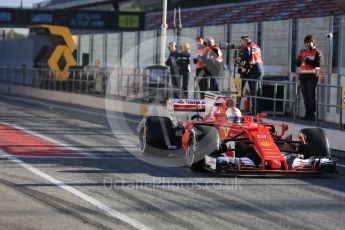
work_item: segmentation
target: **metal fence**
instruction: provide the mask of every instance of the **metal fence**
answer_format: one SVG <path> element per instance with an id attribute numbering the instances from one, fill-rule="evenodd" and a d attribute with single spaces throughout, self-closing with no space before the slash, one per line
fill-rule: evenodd
<path id="1" fill-rule="evenodd" d="M 331 107 L 335 108 L 340 112 L 338 113 L 339 119 L 339 128 L 340 130 L 344 129 L 343 120 L 343 116 L 342 103 L 340 103 L 322 102 L 321 98 L 321 94 L 320 92 L 324 89 L 337 89 L 338 94 L 338 98 L 342 98 L 343 97 L 342 86 L 332 85 L 322 84 L 318 84 L 316 90 L 316 111 L 315 124 L 317 127 L 319 123 L 320 113 L 320 109 L 328 107 L 328 108 Z M 345 99 L 345 98 L 343 99 L 344 101 Z"/>
<path id="2" fill-rule="evenodd" d="M 99 72 L 86 70 L 69 70 L 69 77 L 67 81 L 63 81 L 57 80 L 58 73 L 48 69 L 22 68 L 0 68 L 0 82 L 5 83 L 20 85 L 31 86 L 31 87 L 44 89 L 70 92 L 92 94 L 96 94 L 105 95 L 109 76 L 109 72 Z"/>
<path id="3" fill-rule="evenodd" d="M 56 77 L 56 73 L 48 69 L 18 68 L 0 68 L 0 82 L 3 83 L 28 86 L 36 88 L 82 94 L 102 96 L 117 96 L 129 100 L 165 102 L 167 98 L 172 98 L 174 97 L 183 98 L 185 93 L 182 88 L 182 76 L 174 76 L 167 73 L 153 80 L 143 69 L 136 70 L 137 74 L 127 74 L 126 71 L 110 71 L 106 70 L 98 71 L 88 69 L 82 70 L 69 70 L 69 77 L 67 81 L 59 81 Z M 290 114 L 295 122 L 297 116 L 299 116 L 300 110 L 303 107 L 297 78 L 293 81 L 286 80 L 280 81 L 243 79 L 248 82 L 251 81 L 255 82 L 255 93 L 260 86 L 273 86 L 272 95 L 268 96 L 264 94 L 246 95 L 242 97 L 237 97 L 239 103 L 242 98 L 250 98 L 255 105 L 259 100 L 269 102 L 272 106 L 271 111 L 262 111 L 271 114 L 274 120 L 277 115 L 282 115 L 278 109 L 278 102 L 283 110 L 283 114 Z M 319 119 L 326 120 L 333 115 L 332 122 L 339 122 L 339 128 L 343 129 L 342 95 L 342 86 L 319 83 L 317 86 L 317 108 L 315 124 L 317 127 Z M 200 90 L 198 82 L 202 79 L 207 81 L 208 86 L 210 86 L 210 80 L 215 77 L 194 77 L 188 91 L 189 97 L 200 98 L 200 94 L 204 92 Z M 232 95 L 231 86 L 232 77 L 216 77 L 219 85 L 219 91 L 213 91 L 228 96 Z M 328 90 L 335 98 L 329 103 L 324 96 Z M 178 83 L 177 87 L 172 84 L 173 77 Z M 283 90 L 283 96 L 278 96 L 278 90 Z M 335 111 L 328 108 L 335 108 Z"/>

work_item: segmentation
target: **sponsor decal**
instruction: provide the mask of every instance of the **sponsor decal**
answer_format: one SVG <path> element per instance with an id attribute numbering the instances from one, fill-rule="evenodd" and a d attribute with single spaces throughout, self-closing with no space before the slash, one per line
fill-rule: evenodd
<path id="1" fill-rule="evenodd" d="M 224 127 L 224 133 L 225 137 L 227 137 L 230 131 L 230 128 L 228 127 Z"/>
<path id="2" fill-rule="evenodd" d="M 271 147 L 273 144 L 271 142 L 265 141 L 260 142 L 258 143 L 263 147 Z"/>
<path id="3" fill-rule="evenodd" d="M 198 104 L 204 105 L 205 103 L 205 101 L 203 100 L 187 99 L 175 99 L 174 102 L 174 104 L 183 104 L 196 105 L 200 105 Z"/>
<path id="4" fill-rule="evenodd" d="M 259 139 L 265 139 L 268 137 L 266 135 L 262 134 L 258 134 L 256 137 Z"/>
<path id="5" fill-rule="evenodd" d="M 208 165 L 211 169 L 216 170 L 216 163 L 217 159 L 209 156 L 205 155 L 205 161 L 206 165 Z"/>
<path id="6" fill-rule="evenodd" d="M 280 155 L 280 153 L 278 152 L 266 152 L 266 155 Z"/>

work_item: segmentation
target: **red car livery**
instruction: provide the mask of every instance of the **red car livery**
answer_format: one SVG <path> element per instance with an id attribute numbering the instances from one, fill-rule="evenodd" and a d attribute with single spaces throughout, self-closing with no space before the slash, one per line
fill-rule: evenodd
<path id="1" fill-rule="evenodd" d="M 186 160 L 186 164 L 194 171 L 208 170 L 221 173 L 300 173 L 335 172 L 336 168 L 336 160 L 331 157 L 331 152 L 327 136 L 321 128 L 311 128 L 301 129 L 294 141 L 291 135 L 286 135 L 289 125 L 262 121 L 267 114 L 259 114 L 255 117 L 251 116 L 242 116 L 240 110 L 236 108 L 234 98 L 207 93 L 205 99 L 170 99 L 167 103 L 167 107 L 170 117 L 150 116 L 143 119 L 140 125 L 139 134 L 141 149 L 144 154 L 165 154 L 173 150 L 178 150 L 182 152 Z M 189 117 L 182 121 L 177 112 L 189 112 L 181 117 Z M 195 114 L 189 116 L 191 112 Z"/>

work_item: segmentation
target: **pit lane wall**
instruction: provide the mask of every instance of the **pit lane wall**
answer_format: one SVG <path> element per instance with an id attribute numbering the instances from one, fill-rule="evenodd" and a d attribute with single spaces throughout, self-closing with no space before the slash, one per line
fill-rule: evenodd
<path id="1" fill-rule="evenodd" d="M 44 100 L 59 102 L 74 105 L 80 105 L 103 110 L 107 109 L 116 112 L 121 112 L 130 114 L 143 116 L 146 115 L 157 115 L 157 110 L 161 116 L 169 116 L 164 105 L 152 105 L 148 106 L 147 104 L 137 103 L 126 101 L 113 97 L 97 97 L 89 95 L 84 95 L 72 93 L 54 91 L 42 89 L 38 89 L 30 87 L 7 84 L 0 84 L 0 94 L 18 96 L 21 98 L 30 98 L 37 99 L 38 103 Z M 331 148 L 343 151 L 345 151 L 345 144 L 344 140 L 345 136 L 345 131 L 326 128 L 323 130 L 325 130 L 329 138 Z M 311 127 L 306 125 L 289 122 L 283 122 L 289 124 L 289 129 L 288 133 L 295 135 L 299 132 L 300 129 Z M 269 119 L 267 121 L 278 122 L 279 124 L 279 120 L 274 121 Z"/>

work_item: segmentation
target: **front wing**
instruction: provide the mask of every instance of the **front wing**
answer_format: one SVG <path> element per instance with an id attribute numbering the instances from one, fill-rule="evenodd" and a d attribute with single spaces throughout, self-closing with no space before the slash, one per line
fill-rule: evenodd
<path id="1" fill-rule="evenodd" d="M 336 159 L 328 157 L 313 157 L 305 160 L 297 158 L 290 164 L 288 169 L 266 169 L 261 166 L 256 166 L 250 159 L 246 158 L 224 157 L 226 156 L 216 157 L 212 157 L 205 155 L 205 169 L 209 171 L 217 173 L 230 175 L 245 174 L 310 174 L 327 173 L 331 173 L 336 172 Z"/>

